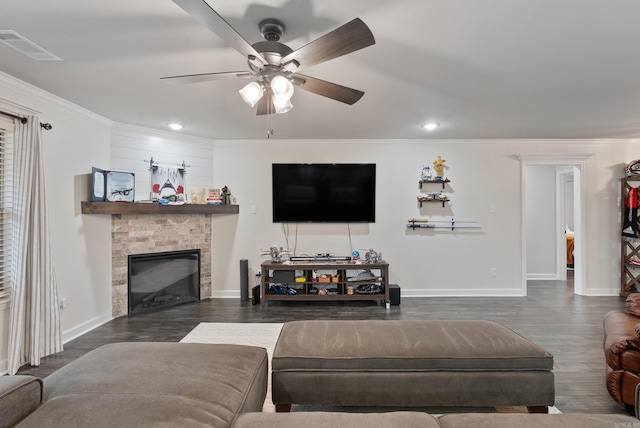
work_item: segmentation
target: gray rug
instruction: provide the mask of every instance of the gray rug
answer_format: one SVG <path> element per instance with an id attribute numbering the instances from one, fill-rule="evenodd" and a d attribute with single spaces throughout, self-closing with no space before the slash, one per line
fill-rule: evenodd
<path id="1" fill-rule="evenodd" d="M 271 359 L 276 342 L 283 324 L 279 323 L 201 323 L 179 342 L 181 343 L 219 343 L 234 344 L 265 347 L 269 356 L 269 373 L 271 369 Z M 525 407 L 502 407 L 498 408 L 488 407 L 457 407 L 453 408 L 439 407 L 409 408 L 350 407 L 318 405 L 297 405 L 292 405 L 292 411 L 333 411 L 369 413 L 374 412 L 385 412 L 397 410 L 410 410 L 421 411 L 435 415 L 449 413 L 493 413 L 497 412 L 504 413 L 521 413 L 527 411 Z M 269 375 L 267 394 L 263 408 L 264 412 L 276 412 L 271 399 L 271 379 Z M 561 413 L 556 407 L 549 407 L 549 413 Z"/>

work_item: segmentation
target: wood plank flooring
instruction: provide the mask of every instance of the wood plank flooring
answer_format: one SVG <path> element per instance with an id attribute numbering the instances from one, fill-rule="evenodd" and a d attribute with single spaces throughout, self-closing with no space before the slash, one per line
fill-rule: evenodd
<path id="1" fill-rule="evenodd" d="M 63 352 L 43 359 L 40 367 L 24 367 L 19 373 L 44 377 L 89 351 L 107 343 L 127 341 L 152 341 L 177 342 L 201 322 L 283 322 L 302 319 L 465 319 L 469 320 L 480 319 L 495 320 L 533 341 L 554 355 L 554 368 L 556 387 L 556 408 L 565 413 L 624 413 L 625 409 L 610 397 L 605 386 L 605 363 L 602 345 L 603 336 L 602 321 L 608 310 L 625 308 L 625 300 L 620 297 L 586 297 L 574 295 L 572 281 L 529 281 L 527 297 L 486 297 L 402 298 L 400 306 L 393 306 L 388 311 L 378 302 L 271 302 L 267 308 L 233 299 L 212 299 L 177 306 L 156 312 L 115 319 L 66 344 Z"/>

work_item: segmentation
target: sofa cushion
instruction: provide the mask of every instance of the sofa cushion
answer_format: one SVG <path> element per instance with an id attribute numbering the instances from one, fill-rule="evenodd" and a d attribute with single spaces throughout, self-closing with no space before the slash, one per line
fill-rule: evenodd
<path id="1" fill-rule="evenodd" d="M 426 413 L 403 411 L 402 412 L 374 413 L 315 412 L 281 413 L 248 413 L 240 415 L 232 427 L 237 428 L 298 428 L 302 427 L 325 428 L 399 428 L 439 428 L 440 426 L 436 418 Z"/>
<path id="2" fill-rule="evenodd" d="M 261 410 L 265 399 L 268 373 L 266 349 L 257 347 L 236 345 L 164 343 L 120 343 L 102 346 L 60 369 L 44 380 L 45 404 L 33 416 L 24 421 L 36 426 L 37 417 L 46 419 L 49 412 L 53 415 L 63 414 L 58 409 L 73 409 L 78 426 L 123 426 L 120 422 L 130 420 L 119 413 L 123 409 L 153 418 L 152 414 L 163 415 L 171 420 L 179 415 L 187 420 L 205 418 L 211 426 L 229 426 L 240 412 Z M 145 426 L 135 417 L 126 426 Z"/>
<path id="3" fill-rule="evenodd" d="M 626 304 L 627 312 L 628 312 L 633 315 L 640 317 L 640 293 L 632 293 L 627 296 L 626 300 Z"/>
<path id="4" fill-rule="evenodd" d="M 38 408 L 42 400 L 42 383 L 41 379 L 35 377 L 23 375 L 18 375 L 14 376 L 0 376 L 0 428 L 12 427 Z"/>
<path id="5" fill-rule="evenodd" d="M 553 369 L 553 356 L 537 345 L 507 328 L 493 321 L 443 321 L 431 320 L 409 321 L 376 320 L 341 321 L 331 320 L 327 321 L 297 321 L 285 323 L 281 332 L 274 351 L 272 366 L 274 371 L 316 371 L 321 370 L 396 371 L 528 371 L 535 370 L 548 371 Z"/>
<path id="6" fill-rule="evenodd" d="M 159 394 L 155 395 L 149 394 L 85 394 L 60 396 L 47 401 L 35 412 L 18 425 L 19 428 L 60 428 L 77 427 L 100 428 L 135 428 L 178 427 L 182 428 L 209 427 L 227 428 L 233 420 L 228 409 L 210 402 L 200 402 L 181 396 Z"/>
<path id="7" fill-rule="evenodd" d="M 631 416 L 608 414 L 536 414 L 448 414 L 439 418 L 441 428 L 511 428 L 515 427 L 522 428 L 532 427 L 541 428 L 591 428 L 614 427 L 636 427 L 639 421 Z"/>

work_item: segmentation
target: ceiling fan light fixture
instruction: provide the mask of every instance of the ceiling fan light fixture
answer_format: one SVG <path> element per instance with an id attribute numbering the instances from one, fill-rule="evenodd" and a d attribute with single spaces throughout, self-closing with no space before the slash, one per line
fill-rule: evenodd
<path id="1" fill-rule="evenodd" d="M 294 88 L 292 83 L 288 79 L 281 75 L 276 75 L 271 81 L 270 85 L 274 95 L 274 104 L 276 97 L 282 100 L 289 100 L 292 96 L 294 92 Z"/>
<path id="2" fill-rule="evenodd" d="M 264 92 L 264 91 L 261 85 L 256 82 L 251 82 L 242 88 L 239 92 L 245 102 L 253 108 L 262 97 Z"/>
<path id="3" fill-rule="evenodd" d="M 276 115 L 277 114 L 282 114 L 287 112 L 291 110 L 293 107 L 292 103 L 291 103 L 289 98 L 285 98 L 274 95 L 272 98 L 273 103 Z"/>

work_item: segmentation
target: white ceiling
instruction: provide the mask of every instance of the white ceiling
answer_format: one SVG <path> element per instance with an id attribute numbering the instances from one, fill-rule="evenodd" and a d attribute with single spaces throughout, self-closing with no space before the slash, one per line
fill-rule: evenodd
<path id="1" fill-rule="evenodd" d="M 270 16 L 284 21 L 288 29 L 281 41 L 294 50 L 358 16 L 369 26 L 377 41 L 373 46 L 304 70 L 304 74 L 365 91 L 363 99 L 351 106 L 298 89 L 292 98 L 294 110 L 274 117 L 275 139 L 571 138 L 617 138 L 640 137 L 640 1 L 632 0 L 257 0 L 207 0 L 250 44 L 262 40 L 256 23 Z M 160 76 L 248 70 L 244 58 L 170 0 L 25 0 L 1 3 L 0 30 L 13 30 L 61 58 L 61 62 L 36 62 L 0 42 L 0 70 L 115 121 L 123 123 L 164 130 L 170 121 L 183 122 L 185 134 L 218 139 L 264 139 L 268 121 L 243 102 L 237 92 L 248 81 L 241 79 L 178 86 L 160 82 Z M 420 125 L 430 120 L 442 124 L 434 133 L 423 130 Z"/>

